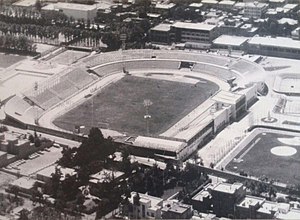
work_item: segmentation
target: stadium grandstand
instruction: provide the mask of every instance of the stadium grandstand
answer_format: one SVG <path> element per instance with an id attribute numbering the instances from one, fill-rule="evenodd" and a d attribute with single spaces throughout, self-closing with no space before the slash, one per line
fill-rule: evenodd
<path id="1" fill-rule="evenodd" d="M 50 108 L 74 94 L 78 92 L 83 88 L 87 86 L 94 81 L 98 77 L 94 76 L 90 76 L 88 72 L 77 68 L 67 73 L 55 75 L 49 78 L 41 84 L 32 89 L 28 91 L 24 92 L 24 96 L 31 101 L 36 105 L 45 110 Z"/>

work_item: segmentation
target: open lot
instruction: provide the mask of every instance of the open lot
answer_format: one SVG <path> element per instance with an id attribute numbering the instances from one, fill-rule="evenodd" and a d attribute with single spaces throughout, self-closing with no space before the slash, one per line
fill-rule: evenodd
<path id="1" fill-rule="evenodd" d="M 16 55 L 12 54 L 8 54 L 0 53 L 0 68 L 6 68 L 26 58 L 26 56 Z"/>
<path id="2" fill-rule="evenodd" d="M 235 172 L 239 173 L 243 171 L 252 176 L 260 177 L 265 176 L 283 183 L 292 184 L 298 184 L 300 179 L 300 137 L 296 137 L 291 135 L 286 135 L 282 133 L 264 132 L 255 136 L 251 141 L 226 167 L 226 169 Z"/>
<path id="3" fill-rule="evenodd" d="M 125 131 L 133 135 L 143 135 L 147 134 L 146 122 L 144 116 L 146 113 L 146 109 L 144 106 L 144 100 L 150 99 L 153 104 L 149 108 L 149 113 L 151 116 L 149 127 L 150 134 L 155 135 L 160 133 L 174 124 L 196 107 L 205 101 L 208 97 L 219 89 L 218 84 L 204 80 L 206 83 L 200 82 L 196 84 L 191 84 L 162 80 L 150 79 L 132 76 L 125 76 L 124 78 L 109 86 L 95 96 L 56 119 L 53 123 L 57 126 L 67 130 L 74 130 L 74 125 L 84 125 L 87 127 L 96 126 L 110 129 L 122 132 Z"/>

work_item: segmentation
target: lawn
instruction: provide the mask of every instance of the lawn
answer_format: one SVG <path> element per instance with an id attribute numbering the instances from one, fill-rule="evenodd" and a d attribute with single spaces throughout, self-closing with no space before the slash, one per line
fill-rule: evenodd
<path id="1" fill-rule="evenodd" d="M 287 135 L 268 132 L 266 133 L 259 134 L 235 157 L 243 160 L 240 162 L 235 162 L 233 159 L 226 167 L 226 169 L 238 173 L 242 171 L 253 176 L 260 177 L 265 176 L 272 179 L 278 180 L 283 183 L 294 184 L 299 183 L 300 179 L 300 146 L 298 145 L 295 146 L 289 145 L 278 140 L 279 139 L 293 140 L 294 136 Z M 271 153 L 271 149 L 278 146 L 286 146 L 295 148 L 297 151 L 297 153 L 291 156 L 278 156 Z M 254 144 L 255 140 L 258 143 Z"/>
<path id="2" fill-rule="evenodd" d="M 207 99 L 212 94 L 220 88 L 216 84 L 212 82 L 192 84 L 171 81 L 141 78 L 143 77 L 127 76 L 117 82 L 108 86 L 102 91 L 92 98 L 53 121 L 55 125 L 68 130 L 74 130 L 74 125 L 84 125 L 87 127 L 96 126 L 110 129 L 122 132 L 125 131 L 133 135 L 144 135 L 147 133 L 146 124 L 144 117 L 146 110 L 143 104 L 145 99 L 150 99 L 153 104 L 149 108 L 149 113 L 151 117 L 149 125 L 149 130 L 151 135 L 156 135 L 163 132 L 170 127 Z"/>
<path id="3" fill-rule="evenodd" d="M 0 53 L 0 67 L 2 68 L 6 68 L 26 58 L 26 56 L 22 56 L 18 55 L 8 54 Z"/>

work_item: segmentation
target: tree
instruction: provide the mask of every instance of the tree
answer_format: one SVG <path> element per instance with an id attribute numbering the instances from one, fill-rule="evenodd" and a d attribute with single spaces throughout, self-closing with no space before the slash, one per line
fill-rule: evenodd
<path id="1" fill-rule="evenodd" d="M 102 40 L 103 43 L 107 45 L 108 48 L 106 48 L 110 51 L 116 50 L 120 48 L 121 44 L 121 42 L 119 38 L 116 34 L 109 32 L 105 33 L 104 33 L 101 40 Z"/>
<path id="2" fill-rule="evenodd" d="M 36 10 L 40 12 L 42 7 L 41 1 L 40 0 L 36 0 L 35 6 Z"/>

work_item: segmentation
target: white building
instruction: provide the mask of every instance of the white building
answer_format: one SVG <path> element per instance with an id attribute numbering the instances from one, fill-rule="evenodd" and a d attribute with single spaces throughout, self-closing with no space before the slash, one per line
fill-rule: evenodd
<path id="1" fill-rule="evenodd" d="M 254 54 L 259 54 L 261 55 L 272 56 L 290 58 L 299 59 L 300 57 L 300 41 L 294 40 L 290 38 L 280 37 L 254 37 L 248 41 L 248 52 Z"/>
<path id="2" fill-rule="evenodd" d="M 269 5 L 265 3 L 251 2 L 250 3 L 246 3 L 245 6 L 244 12 L 244 16 L 250 18 L 261 18 L 261 17 L 267 10 L 268 6 Z"/>
<path id="3" fill-rule="evenodd" d="M 42 8 L 42 10 L 55 10 L 63 12 L 63 13 L 69 17 L 73 17 L 76 20 L 82 19 L 87 20 L 93 21 L 96 16 L 97 16 L 97 6 L 96 4 L 92 5 L 78 4 L 72 3 L 68 3 L 58 2 L 60 3 L 52 4 L 48 5 Z"/>
<path id="4" fill-rule="evenodd" d="M 131 203 L 133 208 L 129 213 L 129 218 L 132 219 L 161 219 L 161 211 L 163 204 L 163 199 L 156 197 L 140 193 L 132 192 L 131 193 L 131 197 L 129 198 L 129 202 Z"/>

